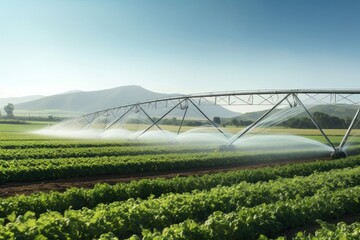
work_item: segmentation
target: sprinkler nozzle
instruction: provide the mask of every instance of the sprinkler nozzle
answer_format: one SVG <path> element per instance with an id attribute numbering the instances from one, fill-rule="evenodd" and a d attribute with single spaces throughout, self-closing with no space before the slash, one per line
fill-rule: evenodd
<path id="1" fill-rule="evenodd" d="M 230 144 L 226 144 L 224 145 L 220 145 L 218 149 L 220 151 L 232 151 L 236 150 L 236 147 L 234 145 Z"/>
<path id="2" fill-rule="evenodd" d="M 331 154 L 331 159 L 337 159 L 346 158 L 347 156 L 347 154 L 342 150 L 338 148 L 336 148 L 336 150 L 332 153 Z"/>

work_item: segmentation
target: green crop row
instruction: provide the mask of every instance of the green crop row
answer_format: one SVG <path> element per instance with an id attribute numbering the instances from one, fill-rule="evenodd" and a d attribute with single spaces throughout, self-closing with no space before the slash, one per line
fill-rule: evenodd
<path id="1" fill-rule="evenodd" d="M 0 182 L 11 182 L 30 181 L 74 177 L 92 176 L 135 173 L 157 171 L 180 170 L 195 168 L 226 166 L 234 165 L 238 164 L 243 165 L 248 165 L 256 163 L 269 161 L 269 159 L 263 159 L 259 160 L 253 156 L 241 156 L 237 153 L 213 153 L 209 154 L 205 153 L 191 154 L 167 154 L 136 156 L 105 157 L 50 159 L 42 160 L 0 161 Z"/>
<path id="2" fill-rule="evenodd" d="M 113 156 L 128 156 L 150 154 L 180 153 L 188 153 L 203 152 L 211 150 L 209 147 L 201 147 L 179 146 L 175 147 L 163 146 L 141 146 L 143 147 L 129 146 L 122 147 L 116 146 L 111 146 L 109 147 L 80 147 L 71 148 L 67 147 L 59 148 L 35 148 L 13 149 L 0 149 L 0 160 L 12 160 L 35 159 L 43 159 L 66 158 L 94 157 Z"/>
<path id="3" fill-rule="evenodd" d="M 67 140 L 50 139 L 46 140 L 35 140 L 7 141 L 0 141 L 0 149 L 17 149 L 40 148 L 71 148 L 94 147 L 110 147 L 114 146 L 123 147 L 134 146 L 132 147 L 139 146 L 148 146 L 152 144 L 139 142 L 119 141 L 106 141 L 86 140 L 82 141 L 76 140 Z"/>
<path id="4" fill-rule="evenodd" d="M 166 194 L 158 198 L 151 197 L 146 200 L 139 200 L 129 199 L 124 202 L 114 202 L 110 204 L 101 204 L 93 209 L 84 208 L 80 210 L 66 210 L 63 215 L 56 212 L 43 213 L 37 219 L 34 213 L 27 213 L 23 216 L 10 215 L 6 218 L 11 221 L 2 226 L 0 230 L 1 234 L 22 239 L 26 238 L 31 239 L 41 236 L 51 237 L 55 232 L 59 238 L 76 239 L 91 239 L 99 236 L 103 233 L 111 232 L 120 237 L 128 237 L 134 234 L 139 234 L 143 228 L 163 228 L 172 224 L 184 221 L 189 218 L 198 221 L 205 219 L 211 214 L 217 211 L 230 212 L 247 207 L 253 207 L 260 204 L 282 201 L 294 202 L 288 199 L 295 199 L 302 202 L 301 197 L 325 194 L 330 191 L 360 185 L 360 167 L 353 169 L 344 169 L 321 173 L 316 173 L 307 177 L 284 178 L 269 182 L 252 184 L 244 182 L 228 187 L 220 186 L 207 191 L 195 191 L 191 193 L 176 194 L 172 193 Z M 228 227 L 221 230 L 226 237 Z M 360 193 L 360 189 L 355 189 L 356 193 Z M 213 239 L 204 237 L 199 239 Z M 150 233 L 145 233 L 146 238 Z M 359 201 L 360 196 L 356 196 Z M 323 207 L 328 210 L 327 206 Z"/>
<path id="5" fill-rule="evenodd" d="M 178 224 L 175 224 L 162 230 L 162 232 L 145 230 L 142 232 L 144 240 L 175 239 L 247 239 L 259 239 L 263 235 L 273 238 L 278 236 L 283 232 L 289 229 L 313 224 L 318 219 L 328 220 L 334 218 L 338 218 L 348 213 L 358 213 L 360 210 L 360 186 L 334 191 L 323 190 L 312 196 L 281 201 L 273 203 L 259 205 L 252 208 L 240 207 L 236 211 L 229 213 L 225 213 L 217 211 L 210 215 L 205 222 L 197 222 L 191 219 L 186 220 Z"/>
<path id="6" fill-rule="evenodd" d="M 251 154 L 247 155 L 237 152 L 211 152 L 213 153 L 159 154 L 151 155 L 129 156 L 96 157 L 82 158 L 39 159 L 34 161 L 33 159 L 17 161 L 19 160 L 0 161 L 0 183 L 11 182 L 30 181 L 74 177 L 93 176 L 118 174 L 125 174 L 156 171 L 182 170 L 198 168 L 203 168 L 229 166 L 242 166 L 255 164 L 276 162 L 289 159 L 289 155 Z M 294 152 L 292 157 L 303 158 Z"/>
<path id="7" fill-rule="evenodd" d="M 306 176 L 315 172 L 324 172 L 333 169 L 340 169 L 350 167 L 355 167 L 360 165 L 360 157 L 352 157 L 350 158 L 334 161 L 322 161 L 292 164 L 281 166 L 271 167 L 267 167 L 256 169 L 246 169 L 201 176 L 179 177 L 168 179 L 159 178 L 157 179 L 145 179 L 128 183 L 119 183 L 112 186 L 107 184 L 97 184 L 93 189 L 71 188 L 64 192 L 37 193 L 29 196 L 22 195 L 1 199 L 0 206 L 0 217 L 4 217 L 13 212 L 17 215 L 24 214 L 29 210 L 36 213 L 38 215 L 49 210 L 63 212 L 71 206 L 74 210 L 83 207 L 87 207 L 91 208 L 100 203 L 107 203 L 126 200 L 129 198 L 146 198 L 153 194 L 156 197 L 169 192 L 178 193 L 189 192 L 196 189 L 201 190 L 208 190 L 219 185 L 224 186 L 229 186 L 244 181 L 251 183 L 273 180 L 282 177 Z"/>

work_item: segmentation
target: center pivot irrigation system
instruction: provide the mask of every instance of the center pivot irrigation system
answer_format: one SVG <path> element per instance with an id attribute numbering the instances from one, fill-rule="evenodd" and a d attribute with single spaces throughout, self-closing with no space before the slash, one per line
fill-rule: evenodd
<path id="1" fill-rule="evenodd" d="M 113 129 L 125 128 L 124 126 L 130 122 L 139 124 L 142 123 L 144 127 L 132 138 L 139 139 L 154 129 L 165 133 L 170 131 L 163 130 L 163 124 L 164 120 L 169 119 L 180 118 L 177 122 L 176 127 L 172 128 L 172 134 L 178 135 L 183 133 L 182 130 L 185 125 L 186 119 L 193 115 L 196 111 L 197 116 L 203 118 L 213 130 L 227 139 L 228 146 L 232 146 L 236 142 L 255 128 L 264 127 L 272 127 L 271 123 L 266 126 L 265 122 L 278 122 L 277 120 L 284 118 L 284 112 L 291 113 L 286 115 L 294 118 L 299 112 L 313 123 L 314 129 L 318 129 L 319 134 L 323 136 L 328 145 L 333 149 L 332 157 L 336 158 L 341 157 L 347 157 L 343 149 L 352 131 L 359 122 L 360 90 L 310 90 L 292 89 L 290 90 L 266 90 L 250 91 L 216 92 L 178 96 L 151 100 L 121 106 L 91 113 L 69 120 L 60 123 L 51 127 L 54 129 L 66 129 L 71 131 L 93 129 L 100 130 L 104 133 Z M 342 138 L 341 142 L 336 147 L 314 116 L 311 110 L 314 106 L 320 105 L 325 105 L 329 108 L 336 107 L 352 108 L 353 112 L 352 120 Z M 259 107 L 263 110 L 262 115 L 246 127 L 234 134 L 230 134 L 216 122 L 214 116 L 221 117 L 220 112 L 217 116 L 211 109 L 220 110 L 219 105 L 226 107 L 236 107 L 241 113 L 243 108 L 248 112 L 250 107 Z M 128 116 L 142 116 L 135 121 Z"/>

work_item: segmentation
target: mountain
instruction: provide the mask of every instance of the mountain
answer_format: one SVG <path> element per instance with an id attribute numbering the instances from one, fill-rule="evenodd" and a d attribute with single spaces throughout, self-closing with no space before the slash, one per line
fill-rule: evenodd
<path id="1" fill-rule="evenodd" d="M 71 90 L 63 93 L 57 94 L 56 95 L 68 94 L 71 93 L 84 92 L 80 90 Z"/>
<path id="2" fill-rule="evenodd" d="M 39 99 L 15 105 L 15 109 L 19 110 L 36 111 L 42 111 L 47 110 L 52 111 L 56 110 L 61 111 L 66 111 L 83 113 L 87 113 L 117 107 L 123 105 L 130 104 L 153 99 L 166 97 L 177 96 L 182 94 L 168 94 L 152 92 L 139 86 L 130 85 L 132 86 L 124 86 L 115 88 L 96 91 L 79 91 L 49 96 Z M 202 106 L 201 108 L 211 117 L 215 116 L 226 117 L 233 117 L 240 114 L 235 113 L 222 107 L 217 105 L 217 106 L 208 107 Z"/>
<path id="3" fill-rule="evenodd" d="M 0 107 L 1 109 L 6 105 L 9 103 L 16 104 L 18 104 L 35 100 L 39 99 L 45 96 L 37 95 L 33 95 L 31 96 L 18 97 L 4 98 L 0 98 Z"/>
<path id="4" fill-rule="evenodd" d="M 96 91 L 64 93 L 50 96 L 16 105 L 14 108 L 24 110 L 50 110 L 73 111 L 81 112 L 85 113 L 92 112 L 108 108 L 111 108 L 130 103 L 137 102 L 147 99 L 155 98 L 163 96 L 162 94 L 151 92 L 143 88 L 136 86 L 125 86 L 109 89 Z"/>
<path id="5" fill-rule="evenodd" d="M 0 98 L 0 102 L 4 106 L 10 102 L 15 104 L 15 111 L 24 112 L 28 113 L 41 111 L 43 114 L 61 112 L 71 112 L 73 116 L 75 113 L 82 114 L 117 107 L 122 105 L 131 104 L 152 99 L 176 96 L 181 96 L 181 94 L 168 94 L 153 92 L 138 86 L 130 85 L 132 86 L 124 86 L 115 88 L 96 91 L 82 91 L 76 90 L 46 97 L 38 96 L 30 96 L 19 98 Z M 202 105 L 201 109 L 210 117 L 218 116 L 222 118 L 231 118 L 235 117 L 240 120 L 249 120 L 254 121 L 264 114 L 267 110 L 250 112 L 242 114 L 233 112 L 219 105 L 207 106 Z M 325 113 L 331 116 L 336 116 L 344 119 L 353 118 L 358 106 L 341 104 L 335 105 L 321 105 L 315 106 L 309 109 L 310 113 L 319 112 Z M 197 111 L 189 110 L 187 114 L 193 117 L 201 117 Z M 179 110 L 172 113 L 173 116 L 182 116 L 183 112 Z M 163 110 L 153 110 L 153 113 L 159 113 Z M 303 112 L 301 116 L 307 116 Z"/>

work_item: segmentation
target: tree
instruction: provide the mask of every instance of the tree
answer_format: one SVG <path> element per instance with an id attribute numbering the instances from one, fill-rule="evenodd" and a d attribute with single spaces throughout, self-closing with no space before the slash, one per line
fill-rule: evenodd
<path id="1" fill-rule="evenodd" d="M 237 127 L 238 125 L 239 127 L 239 123 L 238 119 L 234 118 L 232 120 L 231 118 L 231 123 L 232 125 Z"/>
<path id="2" fill-rule="evenodd" d="M 349 120 L 346 121 L 346 120 L 339 118 L 335 116 L 331 116 L 325 113 L 319 112 L 314 112 L 313 116 L 317 124 L 318 124 L 322 127 L 320 128 L 329 129 L 346 129 L 349 124 Z M 294 118 L 291 118 L 281 124 L 284 126 L 292 128 L 308 129 L 312 129 L 316 128 L 316 127 L 310 118 L 302 117 L 298 117 Z"/>
<path id="3" fill-rule="evenodd" d="M 15 108 L 13 104 L 12 103 L 8 103 L 4 108 L 4 109 L 7 114 L 9 118 L 13 118 L 14 116 L 13 112 Z"/>
<path id="4" fill-rule="evenodd" d="M 213 120 L 214 123 L 220 125 L 221 125 L 221 121 L 220 117 L 214 117 Z"/>
<path id="5" fill-rule="evenodd" d="M 346 124 L 345 120 L 334 116 L 331 116 L 327 114 L 319 112 L 315 112 L 314 115 L 315 120 L 319 123 L 322 128 L 329 129 L 343 129 L 347 127 Z"/>

